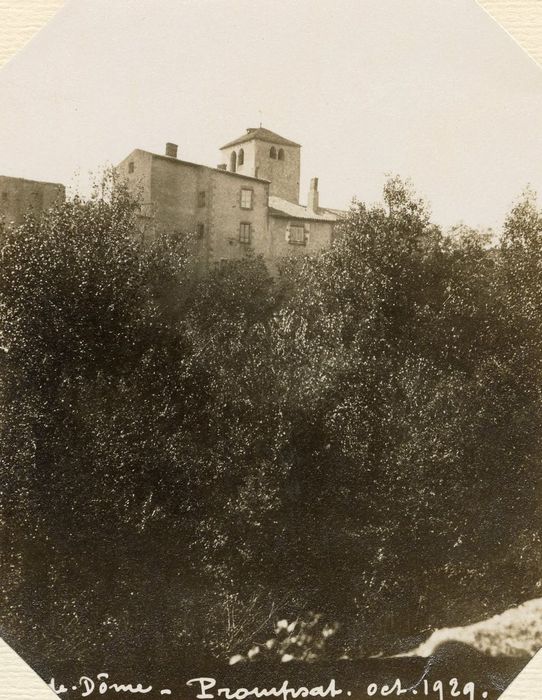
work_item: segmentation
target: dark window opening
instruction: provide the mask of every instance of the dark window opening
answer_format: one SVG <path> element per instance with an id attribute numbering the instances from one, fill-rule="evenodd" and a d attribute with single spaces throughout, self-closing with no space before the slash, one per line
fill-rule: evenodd
<path id="1" fill-rule="evenodd" d="M 278 152 L 278 160 L 284 160 L 284 151 L 281 147 Z"/>
<path id="2" fill-rule="evenodd" d="M 230 159 L 230 171 L 232 172 L 236 172 L 237 162 L 237 156 L 235 151 L 234 150 L 231 154 Z"/>
<path id="3" fill-rule="evenodd" d="M 244 149 L 241 148 L 239 152 L 238 159 L 238 165 L 240 166 L 244 164 Z"/>
<path id="4" fill-rule="evenodd" d="M 269 154 L 271 159 L 276 159 L 277 155 L 276 154 L 276 150 L 274 146 L 272 146 Z"/>

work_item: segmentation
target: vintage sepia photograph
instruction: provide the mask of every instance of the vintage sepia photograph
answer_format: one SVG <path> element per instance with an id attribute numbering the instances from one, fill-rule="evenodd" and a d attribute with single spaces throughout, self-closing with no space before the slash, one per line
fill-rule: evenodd
<path id="1" fill-rule="evenodd" d="M 496 700 L 542 646 L 542 97 L 542 68 L 473 0 L 66 0 L 43 29 L 0 70 L 0 636 L 60 698 L 147 696 L 190 700 L 317 697 L 362 700 L 375 697 Z"/>

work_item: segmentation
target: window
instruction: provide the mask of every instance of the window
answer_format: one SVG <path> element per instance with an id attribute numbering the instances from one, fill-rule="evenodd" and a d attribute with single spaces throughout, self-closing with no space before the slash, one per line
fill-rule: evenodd
<path id="1" fill-rule="evenodd" d="M 284 151 L 281 147 L 278 151 L 278 160 L 284 160 Z"/>
<path id="2" fill-rule="evenodd" d="M 204 191 L 199 191 L 198 194 L 198 207 L 205 207 L 206 205 L 206 192 Z"/>
<path id="3" fill-rule="evenodd" d="M 133 161 L 130 161 L 128 165 L 128 171 L 129 173 L 133 173 L 135 169 L 135 166 Z"/>
<path id="4" fill-rule="evenodd" d="M 244 164 L 244 149 L 241 148 L 239 152 L 238 159 L 238 165 L 240 166 Z"/>
<path id="5" fill-rule="evenodd" d="M 202 238 L 204 237 L 205 229 L 205 227 L 203 223 L 198 223 L 197 226 L 197 237 L 201 239 Z"/>
<path id="6" fill-rule="evenodd" d="M 290 228 L 290 243 L 299 244 L 305 244 L 305 231 L 304 226 L 292 225 Z"/>
<path id="7" fill-rule="evenodd" d="M 232 172 L 236 172 L 237 158 L 235 151 L 234 150 L 231 154 L 230 159 L 230 171 Z"/>
<path id="8" fill-rule="evenodd" d="M 276 150 L 274 146 L 272 146 L 269 154 L 271 159 L 276 159 L 277 155 L 276 154 Z"/>
<path id="9" fill-rule="evenodd" d="M 242 209 L 252 209 L 252 199 L 253 191 L 250 189 L 241 189 L 241 205 L 240 205 Z"/>
<path id="10" fill-rule="evenodd" d="M 240 226 L 239 241 L 242 243 L 247 244 L 251 242 L 251 223 L 241 223 Z"/>

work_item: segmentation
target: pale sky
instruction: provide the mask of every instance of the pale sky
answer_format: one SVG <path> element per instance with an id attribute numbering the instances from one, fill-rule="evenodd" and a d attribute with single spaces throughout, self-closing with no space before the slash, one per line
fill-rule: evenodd
<path id="1" fill-rule="evenodd" d="M 70 185 L 85 181 L 86 173 L 123 159 L 135 147 L 163 153 L 166 140 L 178 143 L 180 158 L 213 166 L 220 162 L 219 147 L 262 122 L 264 126 L 302 144 L 302 202 L 311 176 L 319 176 L 322 205 L 345 208 L 353 196 L 368 202 L 378 201 L 387 172 L 411 179 L 417 191 L 431 203 L 435 220 L 446 227 L 461 221 L 471 225 L 499 227 L 512 202 L 529 183 L 542 194 L 542 71 L 473 0 L 139 0 L 70 0 L 38 36 L 0 71 L 0 174 L 55 181 Z"/>

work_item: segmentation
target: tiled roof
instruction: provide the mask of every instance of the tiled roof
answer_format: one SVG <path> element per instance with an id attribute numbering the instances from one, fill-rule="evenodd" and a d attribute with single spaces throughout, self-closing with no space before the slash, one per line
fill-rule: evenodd
<path id="1" fill-rule="evenodd" d="M 244 135 L 224 145 L 220 150 L 256 139 L 274 144 L 300 147 L 300 145 L 277 134 L 263 127 L 257 128 L 249 128 Z"/>
<path id="2" fill-rule="evenodd" d="M 320 206 L 318 213 L 310 211 L 306 206 L 290 202 L 277 196 L 269 196 L 269 212 L 271 216 L 275 216 L 308 220 L 333 221 L 338 221 L 343 213 L 338 210 L 330 210 Z"/>

